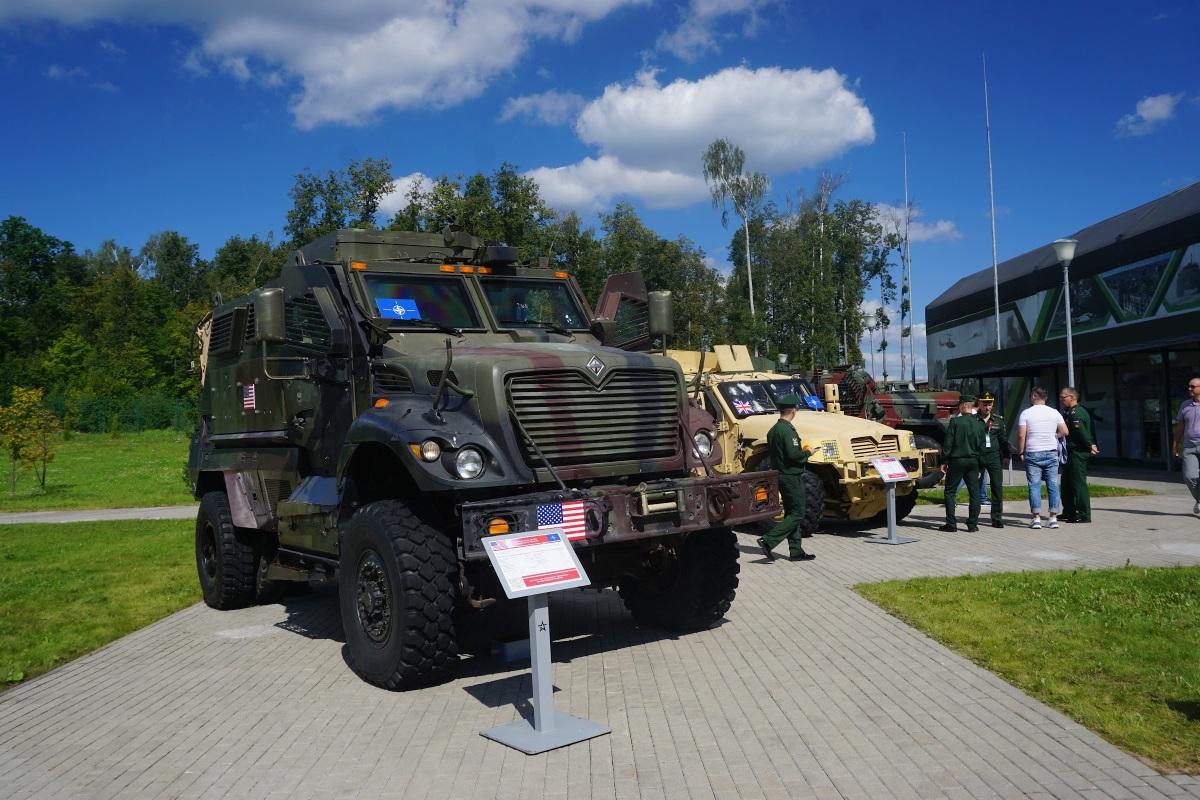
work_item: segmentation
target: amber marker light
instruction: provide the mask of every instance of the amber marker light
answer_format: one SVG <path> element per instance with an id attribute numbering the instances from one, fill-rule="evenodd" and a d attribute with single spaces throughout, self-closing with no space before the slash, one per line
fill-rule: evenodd
<path id="1" fill-rule="evenodd" d="M 444 265 L 439 266 L 439 270 L 444 273 L 452 273 L 456 271 L 454 265 Z"/>
<path id="2" fill-rule="evenodd" d="M 368 269 L 368 265 L 366 262 L 356 261 L 350 262 L 350 266 L 352 270 L 364 271 Z"/>
<path id="3" fill-rule="evenodd" d="M 390 401 L 386 398 L 379 398 L 373 404 L 375 408 L 383 408 L 389 405 Z"/>
<path id="4" fill-rule="evenodd" d="M 510 527 L 508 521 L 502 518 L 494 518 L 489 521 L 488 528 L 489 535 L 495 535 L 508 533 L 510 531 Z"/>
<path id="5" fill-rule="evenodd" d="M 765 487 L 759 485 L 755 490 L 754 498 L 756 502 L 766 502 L 768 499 L 768 493 Z"/>
<path id="6" fill-rule="evenodd" d="M 459 271 L 462 273 L 469 274 L 473 273 L 475 270 L 474 266 L 464 265 L 459 267 Z"/>
<path id="7" fill-rule="evenodd" d="M 416 457 L 421 457 L 421 448 L 420 444 L 416 443 L 410 443 L 408 446 L 411 453 Z"/>
<path id="8" fill-rule="evenodd" d="M 476 269 L 479 274 L 490 274 L 493 272 L 492 268 L 488 267 L 481 266 Z"/>
<path id="9" fill-rule="evenodd" d="M 569 276 L 568 272 L 562 271 L 557 271 L 553 273 L 555 277 L 561 279 L 567 279 Z"/>

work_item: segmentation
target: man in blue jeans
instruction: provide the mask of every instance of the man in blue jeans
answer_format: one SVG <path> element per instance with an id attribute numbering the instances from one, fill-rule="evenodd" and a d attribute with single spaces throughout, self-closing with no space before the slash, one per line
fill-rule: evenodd
<path id="1" fill-rule="evenodd" d="M 1178 413 L 1173 433 L 1173 450 L 1176 456 L 1181 458 L 1185 481 L 1194 499 L 1193 513 L 1200 516 L 1200 375 L 1195 375 L 1188 382 L 1189 400 L 1184 402 Z"/>
<path id="2" fill-rule="evenodd" d="M 1055 409 L 1046 405 L 1047 393 L 1043 387 L 1033 387 L 1030 396 L 1031 406 L 1022 411 L 1019 418 L 1017 455 L 1023 457 L 1025 461 L 1031 514 L 1032 518 L 1029 528 L 1041 529 L 1041 482 L 1046 482 L 1049 505 L 1048 528 L 1059 528 L 1057 515 L 1061 510 L 1058 479 L 1059 468 L 1058 439 L 1067 435 L 1068 431 L 1063 416 Z"/>

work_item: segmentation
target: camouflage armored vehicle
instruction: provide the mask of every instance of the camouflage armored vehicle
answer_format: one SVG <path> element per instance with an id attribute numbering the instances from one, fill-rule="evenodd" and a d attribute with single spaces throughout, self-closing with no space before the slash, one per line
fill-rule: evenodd
<path id="1" fill-rule="evenodd" d="M 689 351 L 667 351 L 681 364 L 690 390 L 714 416 L 723 455 L 715 470 L 719 475 L 752 472 L 770 467 L 765 436 L 779 418 L 774 399 L 792 391 L 810 405 L 799 410 L 793 421 L 804 445 L 812 447 L 806 478 L 808 529 L 816 529 L 821 519 L 886 522 L 886 487 L 869 463 L 872 458 L 893 454 L 901 459 L 912 478 L 897 485 L 897 518 L 904 518 L 915 507 L 917 482 L 928 472 L 924 462 L 934 454 L 917 448 L 912 435 L 869 421 L 825 411 L 812 384 L 801 378 L 755 369 L 745 345 L 717 345 L 712 354 Z"/>
<path id="2" fill-rule="evenodd" d="M 859 367 L 841 366 L 804 375 L 821 391 L 829 383 L 838 385 L 843 413 L 875 421 L 896 429 L 912 432 L 920 448 L 940 448 L 949 419 L 957 410 L 960 393 L 953 391 L 920 391 L 909 381 L 896 381 L 877 384 L 866 370 Z"/>
<path id="3" fill-rule="evenodd" d="M 217 307 L 202 328 L 200 422 L 191 444 L 188 468 L 200 506 L 196 529 L 196 567 L 206 603 L 222 610 L 268 598 L 284 582 L 335 578 L 350 663 L 364 680 L 395 689 L 435 679 L 456 661 L 456 614 L 490 605 L 505 597 L 480 543 L 488 535 L 544 529 L 562 532 L 575 547 L 596 587 L 616 586 L 631 615 L 647 624 L 685 631 L 718 622 L 734 598 L 739 566 L 733 527 L 778 513 L 776 474 L 707 475 L 722 457 L 710 416 L 689 402 L 678 365 L 663 357 L 609 346 L 640 347 L 669 330 L 669 296 L 637 296 L 640 279 L 623 276 L 601 300 L 609 318 L 597 318 L 568 273 L 517 262 L 514 248 L 486 245 L 459 230 L 438 234 L 342 230 L 295 251 L 275 282 Z"/>

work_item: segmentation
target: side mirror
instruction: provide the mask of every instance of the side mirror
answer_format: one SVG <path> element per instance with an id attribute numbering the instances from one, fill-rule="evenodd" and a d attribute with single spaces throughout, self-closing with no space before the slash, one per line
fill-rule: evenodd
<path id="1" fill-rule="evenodd" d="M 673 335 L 673 319 L 671 293 L 667 291 L 654 291 L 648 293 L 648 327 L 650 336 L 656 338 L 666 337 Z"/>
<path id="2" fill-rule="evenodd" d="M 284 313 L 284 302 L 283 289 L 277 287 L 260 289 L 256 292 L 254 300 L 255 322 L 255 342 L 278 343 L 286 340 L 286 331 Z"/>

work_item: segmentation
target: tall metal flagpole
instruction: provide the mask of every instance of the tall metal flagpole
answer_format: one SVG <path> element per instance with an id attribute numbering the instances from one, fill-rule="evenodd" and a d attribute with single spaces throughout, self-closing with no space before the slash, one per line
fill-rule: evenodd
<path id="1" fill-rule="evenodd" d="M 990 130 L 990 115 L 986 61 L 986 54 L 981 54 L 983 69 L 983 83 L 985 107 L 985 134 L 987 146 L 989 199 L 991 230 L 994 308 L 996 332 L 996 351 L 1003 349 L 1000 312 L 996 223 L 992 153 Z M 1003 376 L 999 385 L 1000 396 L 999 400 L 1002 413 L 1007 411 L 1005 404 L 1005 386 Z M 1007 483 L 1012 484 L 1011 460 L 1008 469 Z"/>
<path id="2" fill-rule="evenodd" d="M 911 217 L 908 189 L 907 155 L 906 132 L 902 132 L 903 148 L 905 212 L 904 247 L 904 292 L 908 305 L 907 315 L 908 327 L 910 378 L 915 383 L 915 357 L 913 347 L 912 319 L 913 315 L 912 300 L 912 279 L 909 228 Z M 901 372 L 901 380 L 904 374 L 903 355 L 903 342 L 901 342 L 901 353 L 902 357 Z M 905 330 L 902 318 L 902 332 Z"/>

